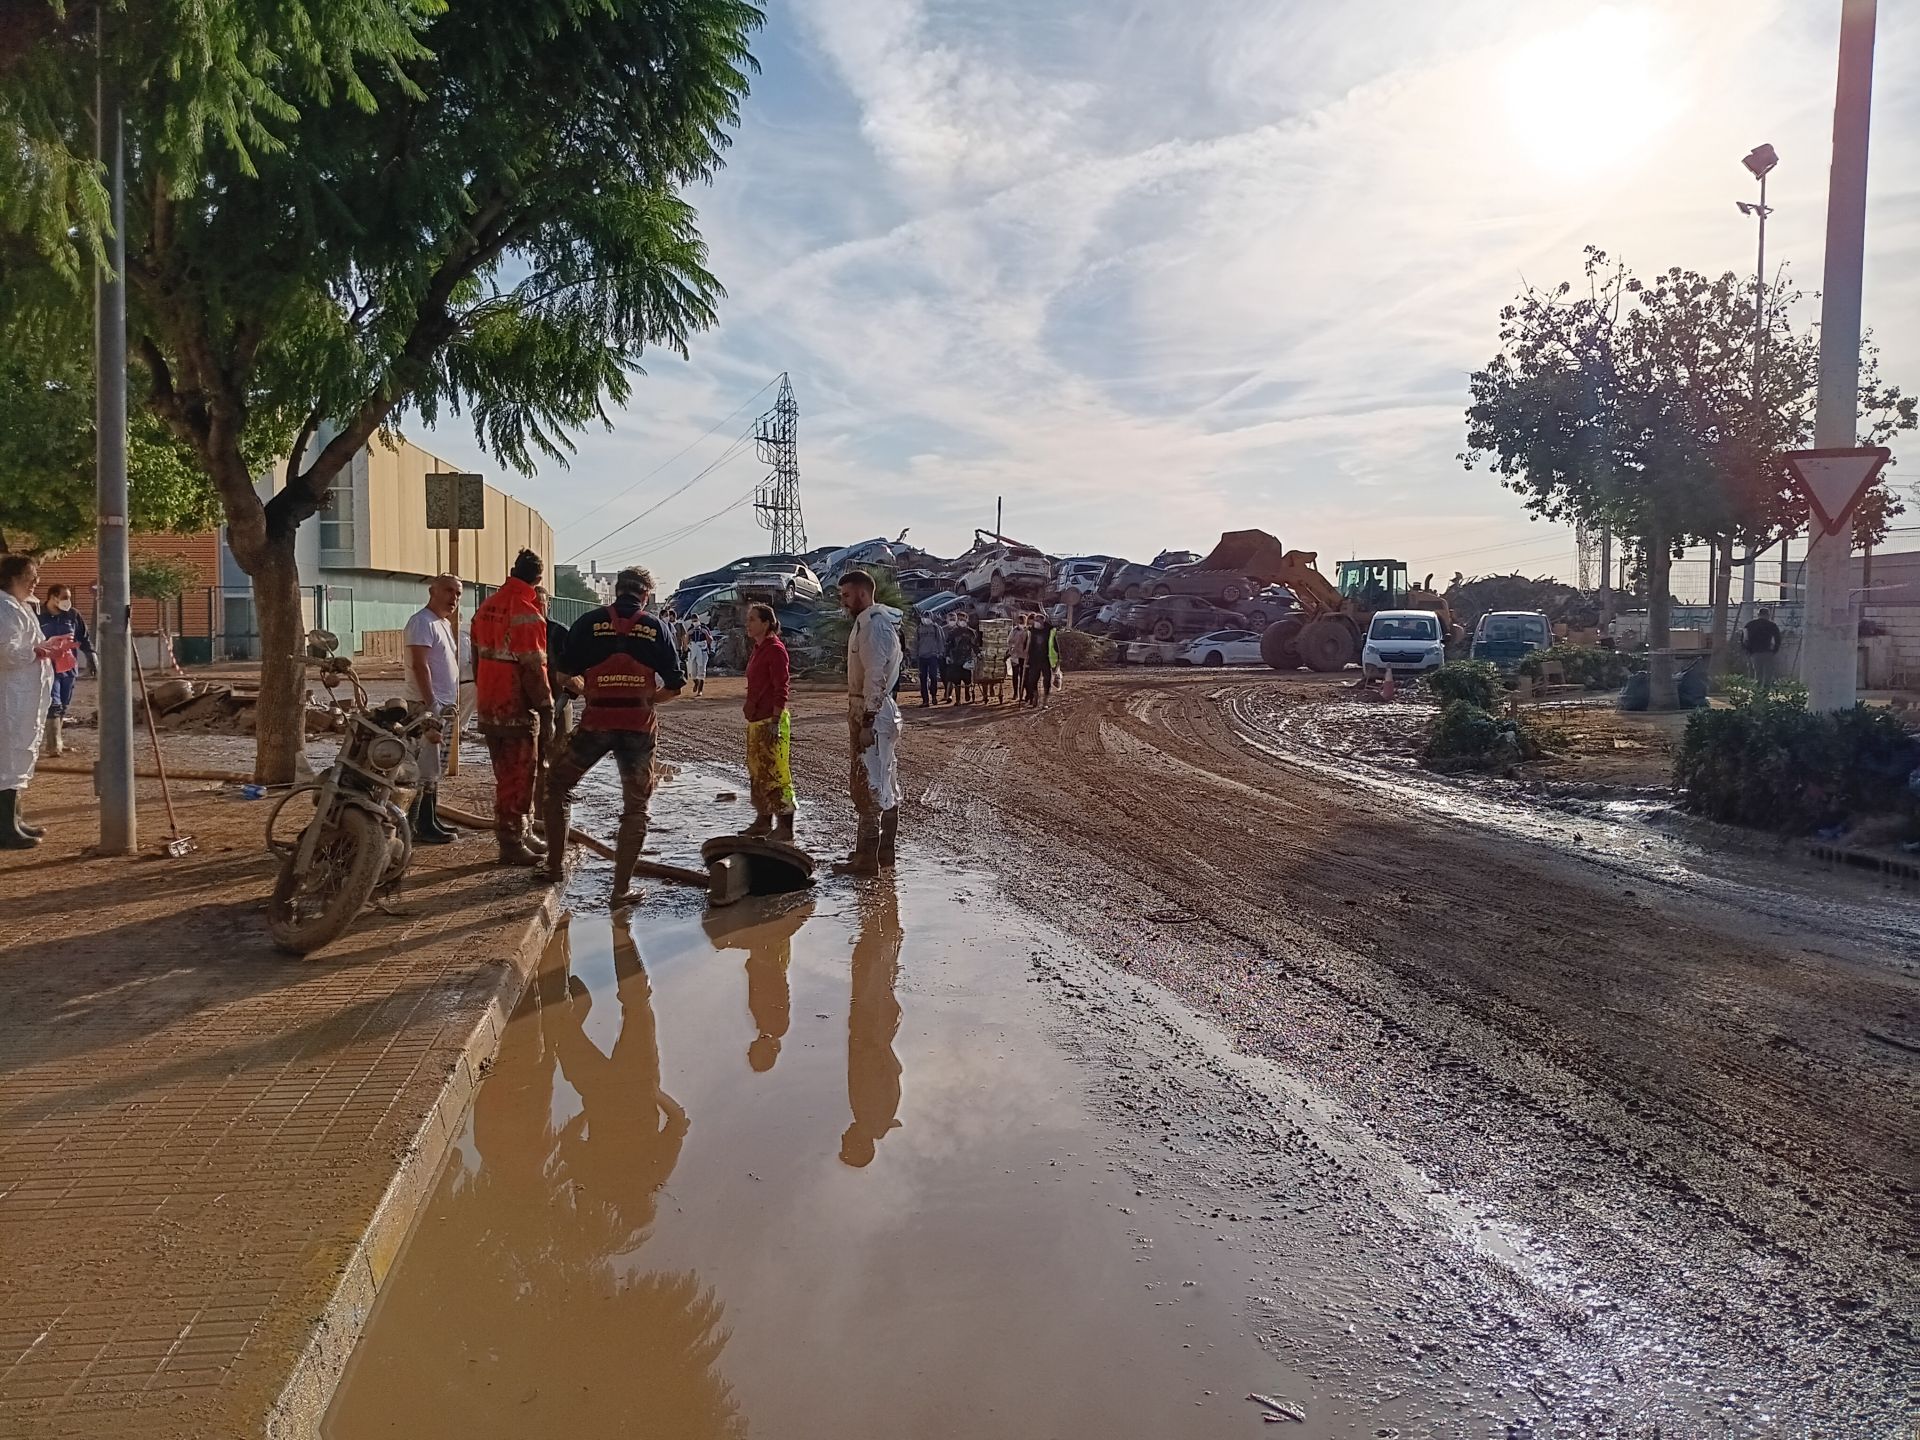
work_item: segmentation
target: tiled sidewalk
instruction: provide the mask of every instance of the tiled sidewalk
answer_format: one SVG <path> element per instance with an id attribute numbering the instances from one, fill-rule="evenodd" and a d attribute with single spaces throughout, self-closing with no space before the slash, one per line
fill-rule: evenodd
<path id="1" fill-rule="evenodd" d="M 310 1434 L 390 1259 L 462 1116 L 468 1095 L 552 923 L 554 902 L 526 874 L 492 868 L 488 837 L 420 853 L 397 917 L 369 911 L 333 946 L 302 960 L 271 949 L 262 912 L 272 873 L 259 836 L 265 805 L 191 786 L 180 820 L 203 848 L 186 859 L 88 860 L 78 854 L 98 828 L 86 778 L 46 775 L 33 784 L 31 814 L 51 835 L 40 851 L 0 858 L 0 1436 L 208 1437 Z M 161 819 L 157 795 L 142 797 L 149 850 Z"/>

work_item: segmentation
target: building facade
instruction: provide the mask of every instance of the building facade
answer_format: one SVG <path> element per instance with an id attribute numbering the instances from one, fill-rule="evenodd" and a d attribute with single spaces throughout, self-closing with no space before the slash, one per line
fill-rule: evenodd
<path id="1" fill-rule="evenodd" d="M 403 439 L 390 444 L 376 437 L 343 468 L 320 513 L 299 527 L 295 541 L 306 627 L 327 629 L 339 637 L 341 654 L 398 654 L 404 622 L 424 603 L 426 581 L 454 567 L 450 534 L 426 528 L 426 477 L 460 468 Z M 197 574 L 184 596 L 164 609 L 151 601 L 135 600 L 132 621 L 136 635 L 170 634 L 182 662 L 259 658 L 259 637 L 251 583 L 227 548 L 224 528 L 193 535 L 140 535 L 131 540 L 134 560 L 161 555 L 184 560 Z M 515 554 L 528 547 L 553 566 L 553 532 L 538 510 L 491 486 L 485 488 L 485 528 L 460 532 L 457 570 L 467 582 L 466 614 L 505 579 Z M 42 565 L 43 583 L 69 583 L 91 624 L 97 617 L 97 551 L 74 550 Z M 555 602 L 555 618 L 567 622 L 588 607 L 577 602 Z M 258 484 L 263 500 L 278 490 L 283 467 L 278 466 Z"/>

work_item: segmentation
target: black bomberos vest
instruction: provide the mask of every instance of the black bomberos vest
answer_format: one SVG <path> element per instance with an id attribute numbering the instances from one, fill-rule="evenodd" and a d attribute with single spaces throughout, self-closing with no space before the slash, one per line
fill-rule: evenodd
<path id="1" fill-rule="evenodd" d="M 585 706 L 581 722 L 581 729 L 633 731 L 652 731 L 657 723 L 651 698 L 656 682 L 655 669 L 618 647 L 611 654 L 584 670 Z M 638 610 L 626 617 L 611 608 L 607 614 L 615 635 L 623 639 L 633 632 L 643 612 Z"/>

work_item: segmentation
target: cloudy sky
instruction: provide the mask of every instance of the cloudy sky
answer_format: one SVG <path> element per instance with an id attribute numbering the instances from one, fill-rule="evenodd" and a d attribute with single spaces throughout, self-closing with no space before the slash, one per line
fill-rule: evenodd
<path id="1" fill-rule="evenodd" d="M 745 499 L 762 469 L 737 438 L 786 370 L 799 397 L 802 494 L 812 544 L 898 533 L 944 554 L 963 550 L 1005 496 L 1007 533 L 1058 553 L 1205 549 L 1223 528 L 1257 525 L 1324 557 L 1396 553 L 1421 570 L 1572 572 L 1571 536 L 1528 521 L 1513 496 L 1459 465 L 1466 372 L 1492 355 L 1497 310 L 1523 283 L 1574 278 L 1589 241 L 1648 271 L 1672 265 L 1751 272 L 1754 233 L 1734 202 L 1755 197 L 1739 157 L 1761 140 L 1777 146 L 1768 248 L 1809 291 L 1819 289 L 1839 0 L 1046 0 L 783 0 L 754 47 L 763 67 L 722 179 L 694 196 L 728 300 L 689 362 L 658 354 L 612 432 L 585 435 L 571 467 L 505 477 L 451 428 L 425 441 L 538 504 L 559 531 L 559 559 L 648 562 L 665 581 L 765 546 Z M 1865 298 L 1891 380 L 1920 388 L 1920 88 L 1893 79 L 1920 72 L 1920 4 L 1881 6 Z"/>

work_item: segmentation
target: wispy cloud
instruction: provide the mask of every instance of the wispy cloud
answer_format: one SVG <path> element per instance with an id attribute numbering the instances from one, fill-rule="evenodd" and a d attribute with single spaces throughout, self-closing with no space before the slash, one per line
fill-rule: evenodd
<path id="1" fill-rule="evenodd" d="M 551 475 L 526 487 L 559 520 L 614 491 L 685 444 L 778 369 L 792 370 L 801 400 L 803 489 L 815 538 L 846 540 L 911 525 L 924 544 L 957 549 L 1006 495 L 1009 529 L 1046 547 L 1140 553 L 1252 523 L 1324 553 L 1401 552 L 1419 568 L 1451 569 L 1451 557 L 1535 557 L 1554 544 L 1488 476 L 1458 467 L 1466 371 L 1491 354 L 1498 308 L 1522 282 L 1572 276 L 1588 240 L 1646 267 L 1746 268 L 1752 234 L 1731 203 L 1748 195 L 1737 157 L 1763 138 L 1782 150 L 1770 243 L 1810 287 L 1818 284 L 1834 36 L 1785 0 L 1512 5 L 1479 0 L 1415 7 L 1387 0 L 1323 7 L 1226 0 L 1195 6 L 1074 0 L 1039 7 L 1002 0 L 793 0 L 761 47 L 768 72 L 725 177 L 699 201 L 730 301 L 690 367 L 671 363 L 643 384 L 615 436 L 587 438 L 567 484 L 584 502 L 549 500 Z M 1890 377 L 1919 385 L 1920 98 L 1883 83 L 1876 133 L 1869 305 Z M 699 568 L 758 543 L 744 510 L 651 558 L 668 574 Z M 706 514 L 754 477 L 739 461 L 660 515 L 660 531 Z M 1902 74 L 1920 54 L 1920 16 L 1882 15 L 1880 75 Z M 684 479 L 725 441 L 675 470 Z"/>

